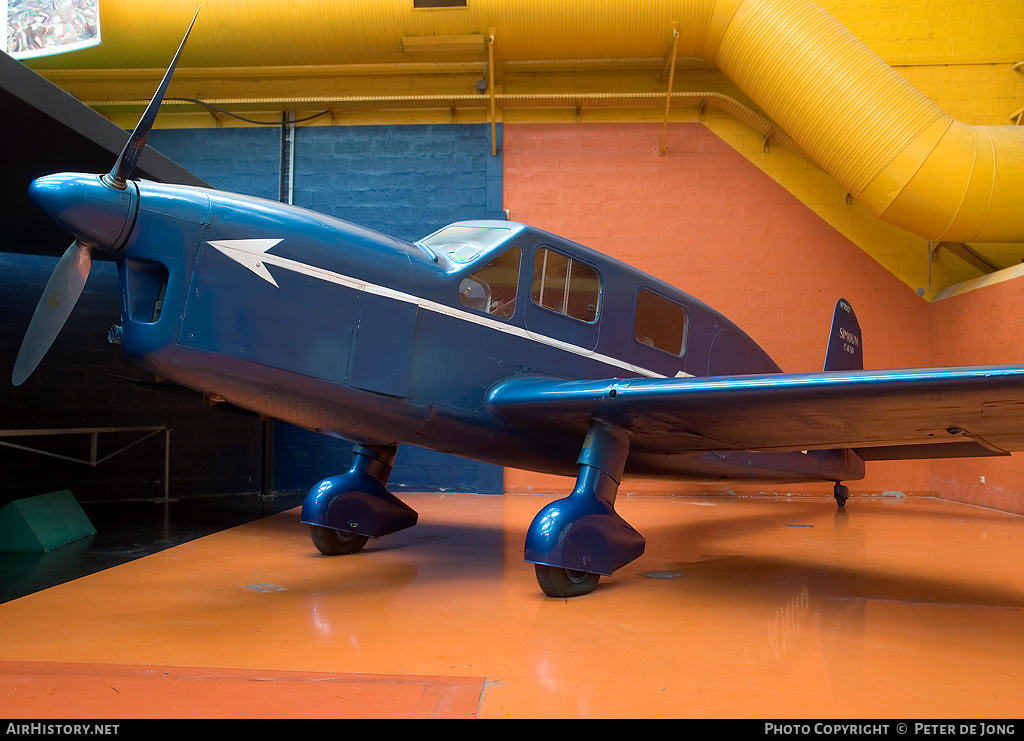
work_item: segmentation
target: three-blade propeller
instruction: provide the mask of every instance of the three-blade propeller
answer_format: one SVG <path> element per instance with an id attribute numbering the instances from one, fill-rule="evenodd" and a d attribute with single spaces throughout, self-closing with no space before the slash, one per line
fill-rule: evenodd
<path id="1" fill-rule="evenodd" d="M 12 381 L 15 386 L 21 385 L 35 369 L 56 338 L 81 295 L 90 271 L 93 247 L 104 248 L 103 244 L 94 244 L 77 235 L 77 239 L 64 254 L 53 271 L 31 320 L 14 366 Z M 100 178 L 106 187 L 120 191 L 126 190 L 128 181 L 138 163 L 182 51 L 198 16 L 198 9 L 157 90 L 110 172 Z M 117 248 L 119 244 L 109 246 Z"/>

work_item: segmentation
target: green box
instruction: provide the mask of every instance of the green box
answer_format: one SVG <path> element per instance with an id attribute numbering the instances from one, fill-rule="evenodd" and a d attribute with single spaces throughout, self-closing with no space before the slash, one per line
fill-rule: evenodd
<path id="1" fill-rule="evenodd" d="M 46 494 L 14 501 L 0 509 L 0 552 L 46 552 L 95 533 L 95 528 L 69 489 Z"/>

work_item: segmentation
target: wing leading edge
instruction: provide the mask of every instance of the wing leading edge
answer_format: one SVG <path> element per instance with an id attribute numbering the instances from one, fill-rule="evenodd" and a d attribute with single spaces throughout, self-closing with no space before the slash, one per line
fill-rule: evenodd
<path id="1" fill-rule="evenodd" d="M 509 379 L 492 387 L 487 400 L 492 411 L 517 423 L 584 433 L 593 419 L 602 419 L 631 432 L 631 449 L 663 453 L 721 450 L 780 451 L 851 448 L 866 460 L 1004 455 L 1024 448 L 1024 366 L 1001 366 L 834 372 L 660 379 L 615 379 L 576 381 L 530 377 Z"/>

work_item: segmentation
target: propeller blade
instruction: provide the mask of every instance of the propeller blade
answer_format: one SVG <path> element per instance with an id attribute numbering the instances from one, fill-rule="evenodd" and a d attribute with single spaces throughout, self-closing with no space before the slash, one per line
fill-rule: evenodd
<path id="1" fill-rule="evenodd" d="M 91 268 L 91 247 L 77 241 L 71 245 L 58 262 L 44 290 L 28 328 L 17 358 L 12 375 L 13 384 L 18 387 L 30 376 L 56 338 L 78 300 L 86 283 Z"/>
<path id="2" fill-rule="evenodd" d="M 183 49 L 201 8 L 200 6 L 177 50 L 158 88 L 112 169 L 104 179 L 108 184 L 122 190 L 137 164 L 145 145 Z"/>

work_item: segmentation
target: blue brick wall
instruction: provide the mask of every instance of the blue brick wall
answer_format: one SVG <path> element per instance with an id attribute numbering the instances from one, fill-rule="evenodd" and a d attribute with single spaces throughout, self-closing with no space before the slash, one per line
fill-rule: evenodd
<path id="1" fill-rule="evenodd" d="M 425 125 L 417 126 L 321 127 L 298 130 L 295 148 L 295 204 L 373 228 L 403 239 L 415 240 L 453 221 L 470 218 L 502 218 L 501 157 L 492 157 L 488 125 Z"/>
<path id="2" fill-rule="evenodd" d="M 454 220 L 481 218 L 502 218 L 501 158 L 491 156 L 490 127 L 485 125 L 421 125 L 413 126 L 301 127 L 296 130 L 293 203 L 413 241 Z M 152 146 L 219 189 L 276 199 L 278 194 L 280 130 L 276 127 L 256 129 L 155 130 L 149 140 Z M 475 491 L 501 494 L 503 486 L 502 469 L 403 445 L 390 482 L 394 491 Z M 279 490 L 306 490 L 323 477 L 344 471 L 351 457 L 351 445 L 279 423 L 274 428 L 274 487 Z"/>
<path id="3" fill-rule="evenodd" d="M 280 133 L 277 127 L 255 128 L 186 130 L 182 129 L 158 129 L 151 132 L 147 144 L 176 162 L 216 188 L 274 200 L 278 198 L 279 147 Z"/>

